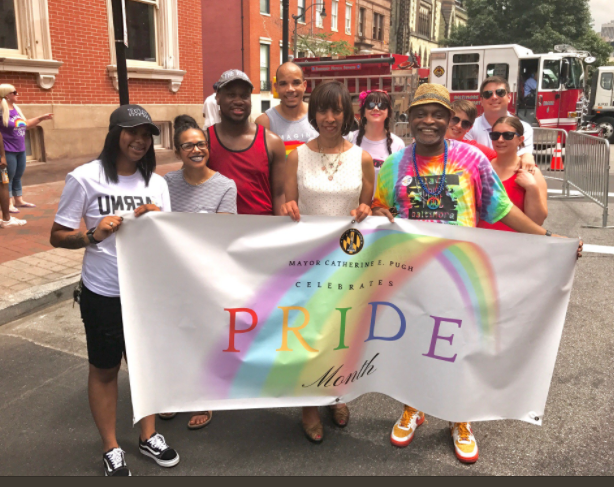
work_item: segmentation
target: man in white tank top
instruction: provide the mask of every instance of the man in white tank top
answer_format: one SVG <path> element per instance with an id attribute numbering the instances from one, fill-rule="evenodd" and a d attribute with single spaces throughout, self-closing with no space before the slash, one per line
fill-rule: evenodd
<path id="1" fill-rule="evenodd" d="M 288 62 L 281 65 L 277 70 L 275 86 L 280 98 L 280 104 L 276 107 L 271 108 L 257 118 L 256 123 L 270 130 L 283 140 L 288 153 L 299 145 L 315 138 L 319 135 L 307 120 L 308 104 L 302 100 L 307 86 L 302 69 L 294 63 Z"/>

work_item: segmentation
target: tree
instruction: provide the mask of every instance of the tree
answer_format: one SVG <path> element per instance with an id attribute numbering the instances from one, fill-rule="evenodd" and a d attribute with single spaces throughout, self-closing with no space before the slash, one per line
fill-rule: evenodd
<path id="1" fill-rule="evenodd" d="M 346 41 L 331 41 L 332 33 L 321 33 L 302 35 L 298 35 L 298 51 L 308 53 L 315 57 L 322 57 L 336 55 L 349 55 L 354 54 L 354 48 Z"/>
<path id="2" fill-rule="evenodd" d="M 519 44 L 529 48 L 538 53 L 551 52 L 556 44 L 570 44 L 578 49 L 590 51 L 598 60 L 597 65 L 607 64 L 610 47 L 593 29 L 588 0 L 466 0 L 468 24 L 457 28 L 451 33 L 450 38 L 441 41 L 444 46 L 456 46 L 506 44 Z"/>

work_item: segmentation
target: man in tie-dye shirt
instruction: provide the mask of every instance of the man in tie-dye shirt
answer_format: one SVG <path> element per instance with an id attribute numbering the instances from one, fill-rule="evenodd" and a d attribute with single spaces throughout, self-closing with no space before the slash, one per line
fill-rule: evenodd
<path id="1" fill-rule="evenodd" d="M 409 111 L 409 125 L 416 142 L 387 158 L 379 172 L 373 204 L 373 215 L 386 216 L 392 221 L 396 217 L 474 227 L 481 219 L 491 223 L 501 221 L 519 232 L 543 235 L 552 234 L 536 224 L 511 203 L 501 182 L 483 153 L 475 147 L 455 140 L 444 140 L 452 114 L 449 93 L 443 86 L 434 84 L 423 84 L 417 90 Z M 461 462 L 472 463 L 478 460 L 478 446 L 469 423 L 456 423 L 449 425 L 456 455 Z M 406 405 L 403 414 L 393 427 L 390 440 L 394 446 L 405 447 L 412 441 L 415 431 L 424 421 L 424 413 Z M 444 154 L 447 149 L 447 162 L 444 173 Z M 440 181 L 445 177 L 444 186 L 440 189 Z M 425 192 L 419 178 L 430 194 Z"/>

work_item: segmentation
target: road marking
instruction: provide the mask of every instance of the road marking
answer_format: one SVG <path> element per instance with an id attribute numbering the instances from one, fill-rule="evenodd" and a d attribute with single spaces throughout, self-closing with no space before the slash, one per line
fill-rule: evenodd
<path id="1" fill-rule="evenodd" d="M 585 244 L 584 246 L 583 244 L 583 252 L 597 253 L 614 255 L 614 247 L 610 246 L 594 245 L 589 244 Z"/>
<path id="2" fill-rule="evenodd" d="M 549 189 L 547 190 L 549 194 L 561 194 L 563 190 L 559 189 Z M 571 190 L 569 195 L 576 196 L 582 196 L 582 195 L 579 191 L 575 190 Z M 614 193 L 608 193 L 608 197 L 610 198 L 614 198 Z"/>

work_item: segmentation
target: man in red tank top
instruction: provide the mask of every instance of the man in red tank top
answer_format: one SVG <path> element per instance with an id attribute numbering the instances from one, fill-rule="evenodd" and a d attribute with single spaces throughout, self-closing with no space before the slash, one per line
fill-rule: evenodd
<path id="1" fill-rule="evenodd" d="M 220 108 L 221 122 L 209 127 L 208 132 L 210 151 L 208 164 L 210 168 L 235 181 L 237 188 L 237 209 L 239 214 L 278 215 L 284 201 L 285 150 L 282 140 L 276 135 L 250 121 L 252 84 L 247 75 L 239 70 L 232 70 L 224 72 L 218 82 L 216 99 Z"/>
<path id="2" fill-rule="evenodd" d="M 480 144 L 475 141 L 464 140 L 465 135 L 469 132 L 473 125 L 477 116 L 477 108 L 471 101 L 460 99 L 452 102 L 452 107 L 454 114 L 447 129 L 446 138 L 460 141 L 475 146 L 491 161 L 496 158 L 497 154 L 493 149 L 487 146 Z"/>

